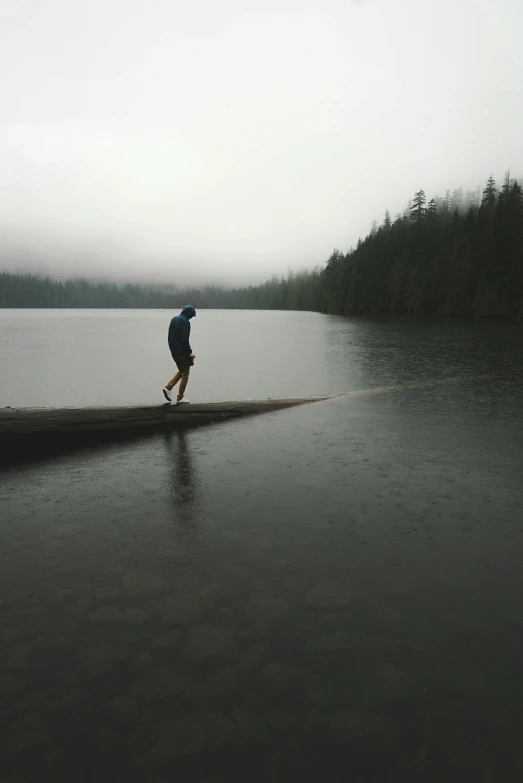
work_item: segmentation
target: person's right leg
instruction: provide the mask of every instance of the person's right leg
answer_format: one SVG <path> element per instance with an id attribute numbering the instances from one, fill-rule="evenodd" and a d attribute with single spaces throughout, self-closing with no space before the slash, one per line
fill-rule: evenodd
<path id="1" fill-rule="evenodd" d="M 168 391 L 172 391 L 175 385 L 179 382 L 182 377 L 182 374 L 179 370 L 168 383 L 165 387 Z"/>
<path id="2" fill-rule="evenodd" d="M 188 357 L 183 357 L 183 361 L 177 361 L 181 376 L 181 381 L 179 391 L 177 397 L 177 403 L 183 400 L 185 391 L 188 383 L 190 371 L 190 363 Z"/>
<path id="3" fill-rule="evenodd" d="M 180 387 L 178 391 L 178 396 L 177 401 L 180 402 L 183 398 L 184 393 L 185 395 L 185 390 L 189 381 L 189 373 L 190 371 L 189 362 L 187 362 L 187 368 L 184 368 L 182 374 L 182 382 L 180 383 Z"/>
<path id="4" fill-rule="evenodd" d="M 164 387 L 163 391 L 164 395 L 169 402 L 171 402 L 170 393 L 176 384 L 181 380 L 179 391 L 177 398 L 177 403 L 183 401 L 186 387 L 188 383 L 190 370 L 190 361 L 189 357 L 185 357 L 172 356 L 178 368 L 178 371 L 168 384 Z"/>
<path id="5" fill-rule="evenodd" d="M 184 369 L 183 360 L 184 362 L 184 357 L 178 357 L 172 356 L 173 359 L 177 366 L 178 371 L 163 389 L 163 393 L 166 399 L 171 402 L 170 392 L 171 392 L 175 385 L 179 382 L 182 377 L 182 369 Z"/>

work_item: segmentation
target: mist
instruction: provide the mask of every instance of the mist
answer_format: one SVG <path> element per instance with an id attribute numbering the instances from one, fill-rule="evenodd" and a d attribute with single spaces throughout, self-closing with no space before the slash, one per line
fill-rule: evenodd
<path id="1" fill-rule="evenodd" d="M 492 173 L 499 181 L 510 166 L 514 175 L 523 171 L 521 140 L 523 136 L 523 5 L 517 0 L 443 0 L 432 4 L 403 0 L 306 0 L 194 2 L 95 0 L 83 5 L 62 0 L 0 0 L 0 269 L 144 282 L 244 284 L 324 263 L 334 246 L 346 252 L 389 209 L 394 217 L 417 189 L 424 188 L 429 198 L 456 187 L 475 189 Z"/>

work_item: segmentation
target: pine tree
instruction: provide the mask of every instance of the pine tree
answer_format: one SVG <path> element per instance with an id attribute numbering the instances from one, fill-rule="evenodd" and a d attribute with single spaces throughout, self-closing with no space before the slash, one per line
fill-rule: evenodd
<path id="1" fill-rule="evenodd" d="M 451 190 L 447 190 L 445 195 L 443 199 L 441 199 L 439 207 L 439 214 L 440 218 L 444 221 L 450 219 L 451 200 L 450 191 Z"/>
<path id="2" fill-rule="evenodd" d="M 511 187 L 510 170 L 508 170 L 505 175 L 504 182 L 502 186 L 501 191 L 499 195 L 499 201 L 507 203 L 509 199 Z"/>
<path id="3" fill-rule="evenodd" d="M 459 214 L 463 212 L 463 190 L 461 187 L 454 190 L 452 194 L 452 197 L 450 205 L 450 209 L 453 214 L 457 210 Z"/>
<path id="4" fill-rule="evenodd" d="M 427 209 L 427 215 L 428 219 L 432 222 L 434 222 L 437 216 L 437 210 L 435 198 L 433 198 L 429 201 Z"/>
<path id="5" fill-rule="evenodd" d="M 475 190 L 467 190 L 465 195 L 464 202 L 464 209 L 469 210 L 472 208 L 477 208 L 479 205 L 479 187 Z"/>
<path id="6" fill-rule="evenodd" d="M 497 190 L 495 182 L 491 174 L 483 191 L 482 206 L 490 208 L 495 206 Z"/>
<path id="7" fill-rule="evenodd" d="M 173 287 L 101 284 L 80 280 L 57 281 L 28 275 L 0 274 L 0 307 L 97 307 L 126 308 L 135 307 L 172 308 L 186 301 L 194 302 L 195 306 L 258 309 L 303 309 L 345 314 L 358 314 L 387 312 L 401 314 L 439 314 L 493 316 L 523 319 L 523 192 L 520 184 L 507 173 L 500 194 L 492 176 L 488 180 L 478 209 L 469 191 L 459 213 L 459 188 L 452 199 L 448 191 L 444 198 L 433 198 L 426 204 L 425 191 L 418 191 L 406 215 L 399 214 L 393 224 L 387 211 L 381 229 L 372 232 L 346 254 L 334 250 L 323 270 L 278 276 L 259 285 L 227 291 L 216 288 L 180 290 Z M 451 203 L 456 207 L 450 214 Z"/>
<path id="8" fill-rule="evenodd" d="M 426 215 L 426 207 L 425 209 L 426 198 L 425 191 L 422 189 L 416 193 L 415 193 L 410 211 L 410 217 L 413 222 L 421 222 Z"/>

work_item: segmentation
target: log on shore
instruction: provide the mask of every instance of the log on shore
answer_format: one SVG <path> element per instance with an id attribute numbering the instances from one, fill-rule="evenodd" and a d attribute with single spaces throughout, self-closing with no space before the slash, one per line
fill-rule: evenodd
<path id="1" fill-rule="evenodd" d="M 174 428 L 187 428 L 220 421 L 259 414 L 329 399 L 330 395 L 317 397 L 209 403 L 202 404 L 141 406 L 101 407 L 46 409 L 29 408 L 21 409 L 5 408 L 0 410 L 0 440 L 4 441 L 16 439 L 49 439 L 65 435 L 90 434 L 101 434 L 126 431 L 163 430 Z"/>

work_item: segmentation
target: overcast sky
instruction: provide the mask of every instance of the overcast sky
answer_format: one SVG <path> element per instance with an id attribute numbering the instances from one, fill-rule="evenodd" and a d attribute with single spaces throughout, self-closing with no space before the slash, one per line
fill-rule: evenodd
<path id="1" fill-rule="evenodd" d="M 27 267 L 57 274 L 103 275 L 145 280 L 246 282 L 325 262 L 334 247 L 347 251 L 389 207 L 394 218 L 415 190 L 424 187 L 429 197 L 458 186 L 477 187 L 492 172 L 498 179 L 509 166 L 519 175 L 523 170 L 523 2 L 518 0 L 143 0 L 0 0 L 0 268 Z"/>

